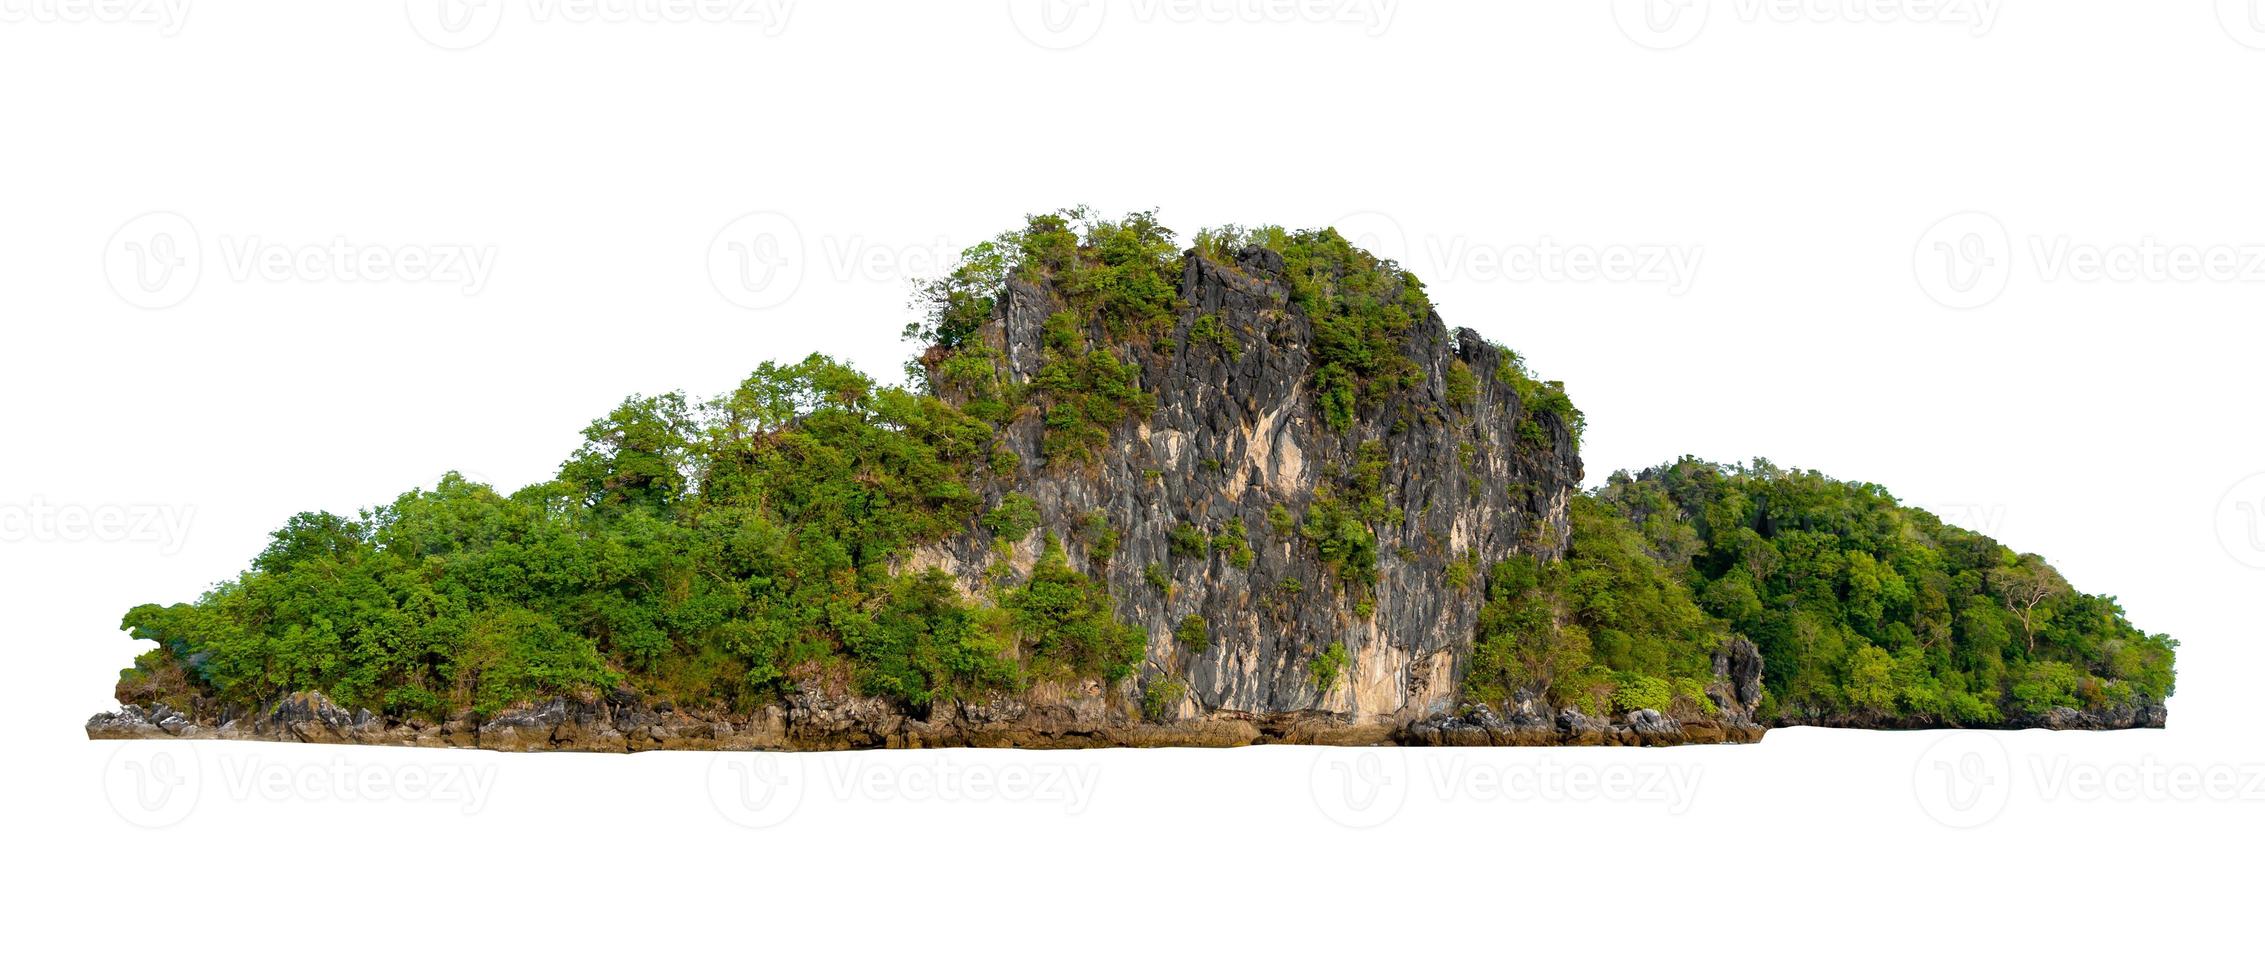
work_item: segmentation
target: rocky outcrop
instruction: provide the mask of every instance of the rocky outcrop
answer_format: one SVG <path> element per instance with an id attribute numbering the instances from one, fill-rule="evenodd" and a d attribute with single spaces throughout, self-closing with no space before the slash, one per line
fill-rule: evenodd
<path id="1" fill-rule="evenodd" d="M 1322 425 L 1313 403 L 1313 324 L 1292 299 L 1279 255 L 1254 247 L 1229 265 L 1188 254 L 1181 286 L 1182 312 L 1165 342 L 1116 343 L 1090 325 L 1087 339 L 1138 363 L 1158 408 L 1115 432 L 1091 466 L 1065 466 L 1047 461 L 1043 412 L 1025 412 L 1004 433 L 1022 469 L 996 477 L 985 490 L 991 504 L 1016 491 L 1036 500 L 1045 526 L 1060 534 L 1074 564 L 1105 577 L 1121 617 L 1146 627 L 1150 643 L 1140 676 L 1118 695 L 1136 704 L 1159 686 L 1182 695 L 1163 707 L 1172 719 L 1243 717 L 1265 729 L 1311 724 L 1393 728 L 1455 708 L 1459 657 L 1470 649 L 1477 624 L 1475 589 L 1450 585 L 1449 564 L 1467 555 L 1491 561 L 1519 553 L 1556 557 L 1566 547 L 1568 501 L 1583 473 L 1571 435 L 1554 416 L 1542 415 L 1538 445 L 1517 435 L 1525 410 L 1508 384 L 1482 384 L 1467 404 L 1450 404 L 1450 366 L 1459 359 L 1476 379 L 1493 379 L 1505 353 L 1470 331 L 1452 331 L 1434 314 L 1410 330 L 1402 351 L 1426 380 L 1389 396 L 1345 432 Z M 1404 518 L 1378 525 L 1375 585 L 1353 587 L 1280 516 L 1303 517 L 1319 493 L 1344 492 L 1366 445 L 1387 460 L 1381 494 Z M 1046 286 L 1016 281 L 981 339 L 1001 355 L 1002 382 L 1028 383 L 1044 365 L 1046 322 L 1066 307 Z M 995 542 L 980 530 L 923 550 L 911 563 L 952 571 L 968 594 L 980 594 Z M 1234 525 L 1243 528 L 1252 552 L 1246 565 L 1224 547 L 1174 555 L 1172 533 L 1183 526 L 1212 539 Z M 1098 513 L 1117 536 L 1113 556 L 1097 561 L 1089 538 L 1074 532 Z M 1331 684 L 1317 686 L 1314 661 L 1339 645 L 1347 659 Z M 1207 624 L 1207 643 L 1192 649 L 1174 639 L 1175 627 L 1191 617 Z M 1040 529 L 1014 547 L 1025 561 L 1040 547 Z"/>

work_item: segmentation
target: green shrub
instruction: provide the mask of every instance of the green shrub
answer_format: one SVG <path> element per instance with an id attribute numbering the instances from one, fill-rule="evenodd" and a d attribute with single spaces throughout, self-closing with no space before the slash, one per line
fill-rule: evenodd
<path id="1" fill-rule="evenodd" d="M 1129 676 L 1144 657 L 1146 637 L 1141 627 L 1116 620 L 1113 601 L 1104 586 L 1071 569 L 1059 541 L 1048 534 L 1044 551 L 1026 585 L 1002 598 L 1001 607 L 1011 612 L 1026 647 L 1041 667 L 1055 667 L 1073 676 L 1097 676 L 1112 682 Z"/>
<path id="2" fill-rule="evenodd" d="M 1168 532 L 1169 552 L 1174 559 L 1199 559 L 1207 557 L 1210 541 L 1195 525 L 1183 522 Z"/>
<path id="3" fill-rule="evenodd" d="M 1189 338 L 1191 344 L 1207 344 L 1216 348 L 1229 360 L 1239 360 L 1244 354 L 1243 348 L 1233 329 L 1222 322 L 1216 313 L 1206 313 L 1196 318 L 1190 329 Z"/>
<path id="4" fill-rule="evenodd" d="M 1158 563 L 1149 563 L 1143 571 L 1143 577 L 1147 584 L 1161 592 L 1169 593 L 1172 588 L 1172 581 L 1162 565 Z"/>
<path id="5" fill-rule="evenodd" d="M 1239 516 L 1228 520 L 1210 539 L 1211 548 L 1223 552 L 1232 566 L 1239 570 L 1248 570 L 1255 563 L 1255 551 L 1250 543 L 1247 525 Z"/>
<path id="6" fill-rule="evenodd" d="M 1477 390 L 1477 381 L 1473 371 L 1466 362 L 1458 359 L 1450 362 L 1445 387 L 1445 392 L 1448 402 L 1457 408 L 1468 409 L 1475 405 Z"/>
<path id="7" fill-rule="evenodd" d="M 1161 723 L 1167 720 L 1169 713 L 1185 698 L 1188 689 L 1186 683 L 1176 678 L 1160 677 L 1149 682 L 1142 694 L 1142 717 L 1151 723 Z"/>
<path id="8" fill-rule="evenodd" d="M 1208 633 L 1206 621 L 1200 616 L 1191 614 L 1185 617 L 1174 630 L 1173 636 L 1183 648 L 1190 651 L 1200 651 L 1208 646 Z"/>
<path id="9" fill-rule="evenodd" d="M 1316 691 L 1325 694 L 1332 691 L 1338 686 L 1349 663 L 1349 655 L 1342 642 L 1333 643 L 1322 653 L 1314 658 L 1308 665 L 1308 677 Z"/>
<path id="10" fill-rule="evenodd" d="M 1027 495 L 1010 492 L 1003 497 L 1000 503 L 986 514 L 981 523 L 996 536 L 1011 541 L 1019 541 L 1037 528 L 1042 519 L 1036 501 Z"/>
<path id="11" fill-rule="evenodd" d="M 1110 524 L 1106 511 L 1095 510 L 1086 514 L 1079 526 L 1080 539 L 1086 544 L 1090 560 L 1097 565 L 1105 566 L 1113 557 L 1120 542 L 1119 532 Z"/>

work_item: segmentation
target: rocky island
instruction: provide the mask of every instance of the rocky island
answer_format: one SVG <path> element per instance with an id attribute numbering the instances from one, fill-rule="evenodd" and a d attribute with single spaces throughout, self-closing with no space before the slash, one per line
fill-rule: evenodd
<path id="1" fill-rule="evenodd" d="M 554 480 L 508 493 L 452 475 L 355 516 L 294 516 L 246 572 L 192 603 L 134 608 L 123 626 L 153 646 L 120 676 L 117 710 L 87 723 L 93 738 L 229 738 L 529 750 L 798 749 L 959 746 L 1067 747 L 1254 744 L 1659 745 L 1756 741 L 1770 726 L 2127 728 L 2163 726 L 2176 643 L 2129 625 L 2113 599 L 2078 592 L 2044 561 L 1900 504 L 1882 488 L 1779 467 L 1679 461 L 1583 489 L 1582 414 L 1508 347 L 1444 322 L 1413 275 L 1325 230 L 1210 228 L 1184 246 L 1148 212 L 1111 220 L 1078 210 L 1043 215 L 967 253 L 959 270 L 923 288 L 911 381 L 891 387 L 826 357 L 762 366 L 736 390 L 703 402 L 679 393 L 631 398 L 592 425 Z"/>

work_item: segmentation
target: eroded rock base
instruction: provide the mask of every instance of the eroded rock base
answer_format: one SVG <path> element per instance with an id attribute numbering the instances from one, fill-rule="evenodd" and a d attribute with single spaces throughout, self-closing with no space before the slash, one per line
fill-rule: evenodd
<path id="1" fill-rule="evenodd" d="M 938 711 L 928 718 L 909 717 L 877 699 L 799 696 L 750 716 L 724 717 L 620 698 L 585 703 L 562 699 L 478 721 L 466 716 L 443 723 L 391 722 L 365 711 L 346 711 L 319 694 L 301 693 L 249 714 L 195 717 L 164 705 L 128 705 L 88 720 L 90 739 L 200 739 L 533 751 L 630 752 L 662 750 L 820 751 L 962 747 L 1044 749 L 1132 747 L 1231 747 L 1270 744 L 1365 746 L 1532 746 L 1587 745 L 1657 746 L 1759 742 L 1765 729 L 1744 722 L 1679 721 L 1645 710 L 1611 721 L 1565 711 L 1550 719 L 1503 718 L 1484 710 L 1395 724 L 1353 724 L 1325 713 L 1223 716 L 1159 723 L 1126 720 L 1087 704 L 1024 705 L 1010 700 Z"/>

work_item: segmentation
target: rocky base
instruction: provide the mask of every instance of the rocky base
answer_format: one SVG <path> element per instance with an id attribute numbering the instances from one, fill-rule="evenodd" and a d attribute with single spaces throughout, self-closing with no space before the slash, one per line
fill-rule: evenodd
<path id="1" fill-rule="evenodd" d="M 1326 713 L 1223 716 L 1159 723 L 1126 720 L 1087 702 L 1034 705 L 1009 700 L 963 705 L 922 718 L 909 717 L 879 699 L 801 695 L 750 716 L 727 717 L 617 697 L 588 703 L 559 699 L 477 721 L 467 715 L 444 723 L 388 721 L 367 711 L 346 711 L 318 693 L 300 693 L 253 712 L 199 718 L 164 705 L 131 705 L 92 717 L 85 727 L 91 739 L 173 738 L 538 751 L 630 752 L 665 750 L 829 751 L 889 748 L 964 747 L 1046 749 L 1125 747 L 1231 747 L 1266 744 L 1455 746 L 1672 745 L 1758 742 L 1765 729 L 1744 722 L 1680 721 L 1643 710 L 1618 720 L 1592 718 L 1569 709 L 1546 721 L 1531 717 L 1503 718 L 1483 707 L 1456 717 L 1441 715 L 1402 724 L 1352 724 Z"/>

